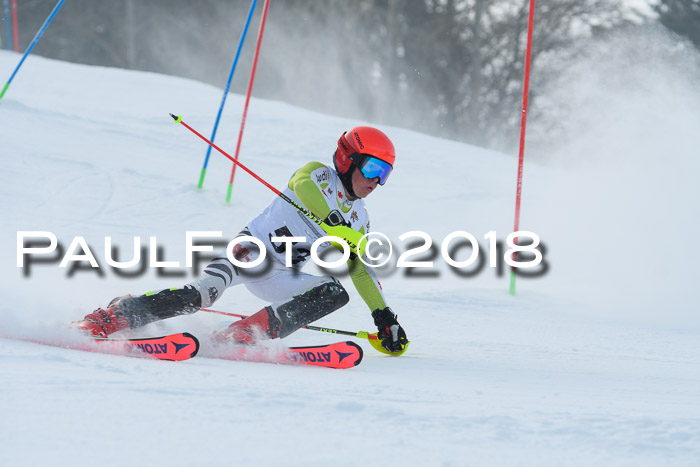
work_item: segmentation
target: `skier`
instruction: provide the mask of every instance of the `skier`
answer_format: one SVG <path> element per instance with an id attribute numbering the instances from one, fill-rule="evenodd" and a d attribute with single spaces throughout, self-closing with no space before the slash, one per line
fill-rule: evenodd
<path id="1" fill-rule="evenodd" d="M 335 169 L 318 162 L 310 162 L 293 174 L 283 194 L 325 221 L 323 229 L 278 196 L 235 237 L 253 236 L 264 243 L 269 260 L 252 268 L 237 268 L 226 256 L 225 251 L 208 264 L 199 278 L 183 287 L 151 292 L 136 297 L 129 295 L 114 299 L 106 309 L 99 308 L 74 325 L 92 335 L 105 337 L 120 330 L 137 328 L 156 321 L 194 312 L 212 305 L 228 287 L 243 284 L 255 295 L 273 304 L 213 335 L 215 341 L 251 344 L 261 339 L 282 338 L 344 306 L 349 300 L 348 294 L 338 280 L 331 276 L 315 276 L 299 271 L 309 258 L 311 244 L 321 236 L 332 235 L 345 239 L 349 245 L 357 245 L 359 239 L 370 230 L 364 199 L 380 185 L 384 185 L 393 168 L 395 153 L 393 144 L 384 133 L 374 127 L 358 126 L 340 136 L 333 158 Z M 401 353 L 408 342 L 405 331 L 387 304 L 380 284 L 371 268 L 365 266 L 354 251 L 347 262 L 352 282 L 371 311 L 383 348 L 390 352 Z M 233 248 L 232 254 L 239 262 L 249 262 L 258 257 L 255 244 L 242 238 Z M 272 237 L 293 237 L 305 237 L 306 241 L 290 243 L 292 267 L 285 267 L 286 242 L 272 242 Z"/>

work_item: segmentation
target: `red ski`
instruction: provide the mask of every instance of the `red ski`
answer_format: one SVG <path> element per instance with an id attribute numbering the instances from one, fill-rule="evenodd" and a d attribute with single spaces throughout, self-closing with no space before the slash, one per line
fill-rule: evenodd
<path id="1" fill-rule="evenodd" d="M 94 343 L 99 351 L 103 351 L 106 353 L 113 353 L 131 355 L 140 357 L 145 356 L 153 357 L 161 360 L 176 361 L 181 361 L 189 359 L 195 356 L 199 350 L 199 342 L 195 336 L 189 333 L 180 333 L 159 337 L 118 339 L 104 338 L 95 338 Z"/>
<path id="2" fill-rule="evenodd" d="M 68 349 L 145 358 L 154 358 L 162 360 L 177 361 L 187 360 L 195 356 L 199 349 L 199 342 L 196 337 L 188 333 L 178 333 L 160 337 L 123 339 L 101 338 L 87 339 L 82 336 L 75 336 L 51 339 L 43 339 L 27 337 L 8 337 L 12 339 Z"/>
<path id="3" fill-rule="evenodd" d="M 295 347 L 284 349 L 264 348 L 256 346 L 222 346 L 213 348 L 202 356 L 237 361 L 243 361 L 298 365 L 307 365 L 341 369 L 347 369 L 359 365 L 363 357 L 362 348 L 354 342 L 348 341 L 325 345 L 302 347 Z"/>

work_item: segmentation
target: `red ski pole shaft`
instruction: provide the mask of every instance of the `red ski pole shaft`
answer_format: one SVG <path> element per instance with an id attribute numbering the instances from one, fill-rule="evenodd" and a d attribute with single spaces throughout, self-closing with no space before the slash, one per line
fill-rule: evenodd
<path id="1" fill-rule="evenodd" d="M 281 192 L 244 165 L 238 161 L 190 126 L 182 120 L 182 117 L 170 113 L 171 118 L 172 117 L 176 124 L 181 124 L 216 150 L 240 167 L 279 196 L 283 196 Z"/>
<path id="2" fill-rule="evenodd" d="M 183 121 L 181 116 L 177 116 L 171 113 L 170 115 L 174 120 L 175 124 L 181 124 L 197 136 L 219 152 L 228 158 L 270 189 L 282 199 L 319 226 L 323 231 L 328 232 L 331 227 L 322 219 L 311 212 L 274 187 L 220 148 L 201 134 L 195 130 Z M 346 237 L 341 238 L 337 237 L 346 242 L 350 249 L 358 251 L 358 256 L 362 256 L 362 251 L 359 244 L 355 244 Z"/>
<path id="3" fill-rule="evenodd" d="M 240 167 L 271 190 L 276 194 L 321 227 L 323 223 L 323 220 L 295 202 L 266 181 L 261 177 L 224 151 L 200 133 L 183 121 L 181 116 L 178 116 L 171 113 L 170 114 L 176 124 L 181 124 L 216 150 L 229 159 L 236 165 Z"/>

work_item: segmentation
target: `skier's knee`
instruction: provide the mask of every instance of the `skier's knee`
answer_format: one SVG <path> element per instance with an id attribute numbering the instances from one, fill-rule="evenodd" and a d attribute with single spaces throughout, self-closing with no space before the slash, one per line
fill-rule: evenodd
<path id="1" fill-rule="evenodd" d="M 336 279 L 331 277 L 330 280 L 320 284 L 282 304 L 272 306 L 274 315 L 278 320 L 279 337 L 285 337 L 300 328 L 329 314 L 347 304 L 349 300 L 348 293 Z"/>
<path id="2" fill-rule="evenodd" d="M 333 282 L 327 289 L 329 293 L 329 299 L 331 299 L 333 303 L 333 308 L 331 312 L 336 310 L 346 305 L 349 301 L 349 296 L 347 292 L 340 282 L 336 278 L 331 277 Z"/>
<path id="3" fill-rule="evenodd" d="M 195 281 L 190 284 L 200 292 L 202 307 L 209 307 L 220 297 L 223 292 L 231 283 L 234 273 L 232 269 L 222 264 L 218 264 L 212 261 L 205 269 L 200 277 Z"/>

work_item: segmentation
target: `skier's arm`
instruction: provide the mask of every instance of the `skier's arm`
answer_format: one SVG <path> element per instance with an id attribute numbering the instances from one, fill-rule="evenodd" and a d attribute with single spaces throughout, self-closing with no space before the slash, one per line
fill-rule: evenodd
<path id="1" fill-rule="evenodd" d="M 311 177 L 311 173 L 316 170 L 325 166 L 318 162 L 308 162 L 305 166 L 298 170 L 290 180 L 288 186 L 295 194 L 306 208 L 314 214 L 322 219 L 326 218 L 330 212 L 324 196 L 318 186 Z"/>
<path id="2" fill-rule="evenodd" d="M 326 168 L 326 166 L 317 162 L 310 162 L 296 172 L 289 182 L 289 187 L 295 194 L 306 208 L 310 210 L 312 213 L 328 222 L 328 217 L 331 212 L 326 200 L 324 191 L 323 193 L 324 185 L 319 186 L 312 177 L 314 177 L 313 173 L 319 169 Z M 357 248 L 360 239 L 363 234 L 345 225 L 330 225 L 324 222 L 321 227 L 328 235 L 340 237 L 345 240 L 353 253 L 363 255 L 363 248 L 358 253 Z M 343 249 L 338 244 L 332 242 L 337 249 Z M 322 170 L 315 175 L 323 174 Z"/>
<path id="3" fill-rule="evenodd" d="M 357 257 L 348 261 L 348 265 L 351 278 L 357 290 L 372 312 L 372 316 L 378 329 L 378 336 L 384 349 L 394 354 L 400 355 L 405 351 L 408 344 L 409 343 L 405 331 L 397 320 L 397 317 L 390 308 L 386 306 L 386 303 L 378 281 L 372 270 L 367 268 Z"/>
<path id="4" fill-rule="evenodd" d="M 373 272 L 370 272 L 357 256 L 353 259 L 349 259 L 347 263 L 351 279 L 356 289 L 371 311 L 378 309 L 382 309 L 387 307 L 379 282 Z"/>

